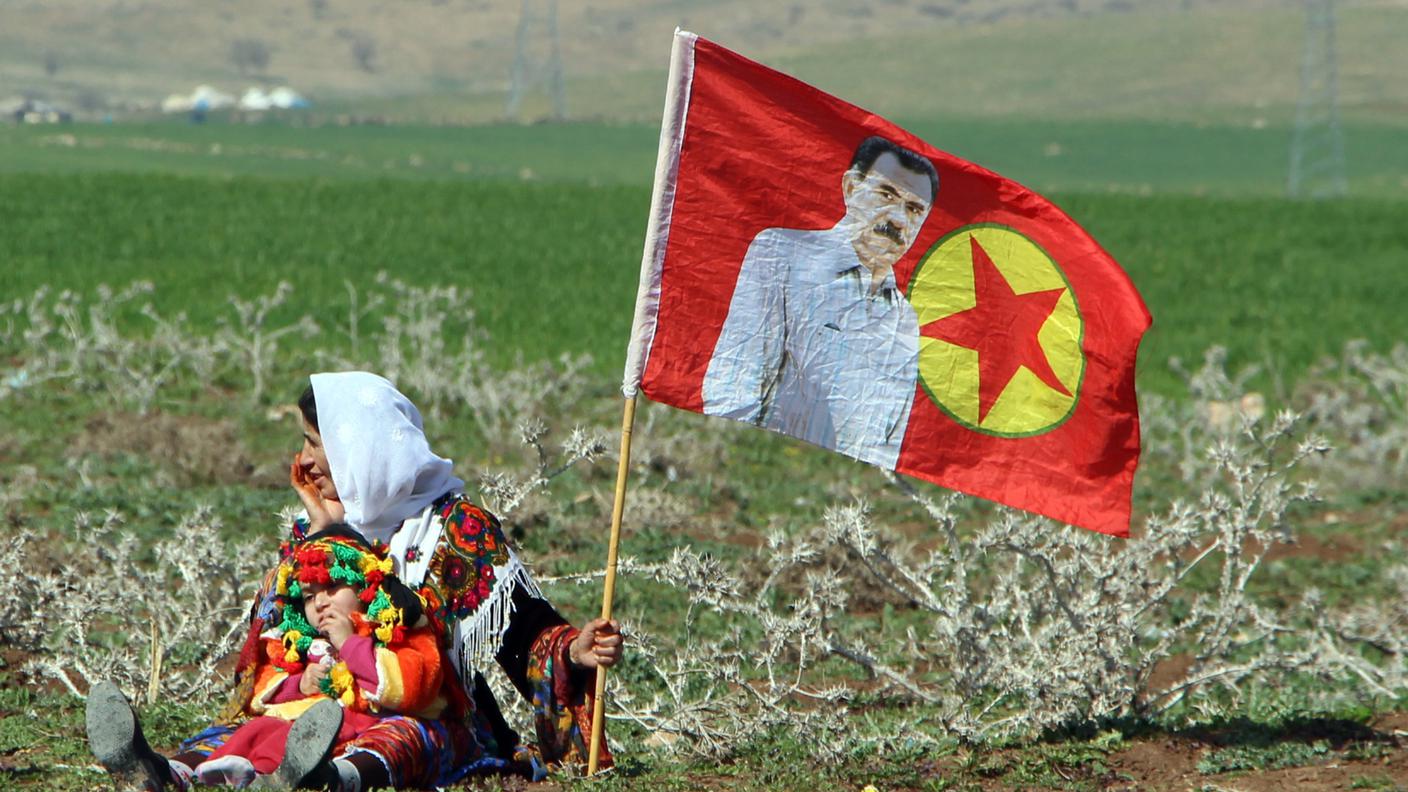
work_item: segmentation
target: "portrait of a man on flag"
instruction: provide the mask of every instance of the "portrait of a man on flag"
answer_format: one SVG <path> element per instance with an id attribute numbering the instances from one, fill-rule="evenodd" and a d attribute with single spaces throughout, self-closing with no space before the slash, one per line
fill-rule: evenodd
<path id="1" fill-rule="evenodd" d="M 863 139 L 839 182 L 846 212 L 830 229 L 767 228 L 754 237 L 743 260 L 726 318 L 703 383 L 703 412 L 749 422 L 891 469 L 897 462 L 915 392 L 918 363 L 919 326 L 915 311 L 897 285 L 893 266 L 911 249 L 938 193 L 938 174 L 930 160 L 879 135 Z"/>

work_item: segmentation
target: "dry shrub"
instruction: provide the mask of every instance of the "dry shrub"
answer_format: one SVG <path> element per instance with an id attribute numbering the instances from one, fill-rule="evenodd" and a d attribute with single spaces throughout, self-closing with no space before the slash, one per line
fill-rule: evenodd
<path id="1" fill-rule="evenodd" d="M 73 527 L 74 537 L 45 536 L 26 530 L 0 547 L 0 584 L 33 607 L 13 610 L 0 641 L 26 652 L 30 658 L 23 671 L 55 680 L 77 696 L 98 680 L 111 679 L 151 701 L 163 698 L 203 705 L 220 700 L 228 691 L 215 669 L 242 641 L 245 611 L 264 572 L 275 560 L 271 547 L 220 542 L 221 522 L 205 509 L 197 508 L 168 536 L 148 545 L 124 529 L 121 516 L 110 512 L 98 521 L 81 514 Z"/>
<path id="2" fill-rule="evenodd" d="M 1309 420 L 1323 432 L 1340 439 L 1338 453 L 1321 467 L 1319 473 L 1340 486 L 1362 488 L 1400 488 L 1408 477 L 1408 345 L 1398 344 L 1387 354 L 1376 353 L 1362 340 L 1347 344 L 1340 358 L 1322 361 L 1297 389 L 1296 398 Z"/>
<path id="3" fill-rule="evenodd" d="M 770 533 L 764 546 L 723 559 L 682 547 L 650 563 L 623 558 L 622 571 L 655 585 L 658 606 L 629 623 L 633 685 L 613 676 L 611 717 L 639 724 L 670 750 L 723 756 L 765 730 L 786 728 L 824 757 L 855 747 L 955 735 L 972 740 L 1029 736 L 1048 728 L 1173 709 L 1227 711 L 1258 685 L 1273 685 L 1290 672 L 1335 680 L 1332 696 L 1403 694 L 1408 564 L 1393 569 L 1397 598 L 1335 610 L 1312 590 L 1286 605 L 1263 602 L 1248 593 L 1273 545 L 1293 540 L 1297 512 L 1316 497 L 1309 475 L 1331 473 L 1337 483 L 1402 480 L 1408 423 L 1408 351 L 1379 355 L 1354 346 L 1295 390 L 1304 414 L 1265 415 L 1263 402 L 1247 393 L 1248 372 L 1229 376 L 1217 349 L 1189 376 L 1189 400 L 1143 399 L 1145 467 L 1179 497 L 1159 494 L 1137 540 L 1114 540 L 1010 510 L 964 522 L 955 496 L 929 497 L 902 480 L 872 498 L 909 499 L 931 544 L 915 545 L 912 516 L 902 532 L 877 522 L 864 502 L 844 499 L 808 530 Z M 0 585 L 55 608 L 19 616 L 0 639 L 33 653 L 30 668 L 80 692 L 84 682 L 107 676 L 152 694 L 201 701 L 212 695 L 215 664 L 239 631 L 248 591 L 271 559 L 270 551 L 208 552 L 219 521 L 199 513 L 149 548 L 121 531 L 117 515 L 73 526 L 74 539 L 44 539 L 25 531 L 0 550 Z M 394 374 L 432 417 L 469 414 L 495 444 L 517 434 L 517 467 L 479 476 L 487 504 L 511 523 L 572 528 L 579 521 L 552 487 L 563 471 L 607 454 L 614 428 L 592 429 L 594 405 L 564 404 L 559 395 L 596 389 L 578 358 L 495 371 L 484 365 L 460 290 L 417 288 L 382 279 L 382 291 L 354 299 L 344 328 L 353 356 L 335 361 Z M 99 418 L 93 433 L 119 449 L 156 441 L 139 433 L 195 431 L 194 444 L 221 444 L 232 428 L 190 425 L 150 411 L 162 387 L 185 376 L 206 383 L 211 369 L 243 372 L 251 401 L 281 364 L 276 341 L 302 325 L 262 326 L 279 293 L 246 303 L 215 339 L 188 338 L 174 364 L 167 356 L 184 321 L 146 314 L 154 329 L 146 336 L 123 336 L 100 307 L 42 293 L 0 307 L 0 350 L 19 363 L 0 383 L 0 396 L 12 396 L 49 380 L 110 395 L 105 402 L 151 419 Z M 684 496 L 678 484 L 715 473 L 737 428 L 648 407 L 637 424 L 631 515 L 636 530 L 673 530 L 706 506 Z M 866 694 L 916 704 L 878 734 L 847 711 L 862 686 Z M 856 665 L 872 676 L 863 686 L 838 684 L 824 672 L 836 663 Z M 882 621 L 856 613 L 888 605 L 903 617 Z M 586 423 L 553 442 L 544 416 L 563 426 Z M 211 478 L 229 473 L 191 456 L 190 467 Z M 595 572 L 544 579 L 548 585 L 596 580 Z M 1315 430 L 1341 447 L 1333 457 Z M 136 300 L 139 288 L 107 298 Z M 76 558 L 63 570 L 49 559 Z M 7 472 L 23 488 L 35 482 Z M 455 327 L 453 344 L 438 329 Z"/>

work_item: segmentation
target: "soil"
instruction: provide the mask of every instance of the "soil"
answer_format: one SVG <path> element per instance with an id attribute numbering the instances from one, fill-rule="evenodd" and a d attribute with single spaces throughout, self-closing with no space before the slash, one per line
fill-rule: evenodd
<path id="1" fill-rule="evenodd" d="M 89 419 L 83 432 L 71 439 L 65 455 L 75 458 L 91 454 L 102 456 L 133 454 L 154 460 L 183 484 L 219 484 L 261 486 L 279 486 L 287 483 L 281 478 L 270 479 L 268 473 L 257 468 L 241 437 L 242 429 L 232 420 L 154 412 L 143 415 L 126 413 L 100 413 Z"/>
<path id="2" fill-rule="evenodd" d="M 1243 792 L 1288 792 L 1292 790 L 1349 790 L 1355 782 L 1391 780 L 1400 788 L 1408 788 L 1408 758 L 1400 746 L 1393 755 L 1380 760 L 1330 761 L 1324 765 L 1206 775 L 1199 772 L 1195 765 L 1210 746 L 1201 742 L 1182 738 L 1167 737 L 1145 741 L 1137 741 L 1125 749 L 1111 755 L 1107 762 L 1111 771 L 1107 779 L 1101 779 L 1101 789 L 1118 790 L 1197 790 L 1201 789 L 1236 790 Z"/>
<path id="3" fill-rule="evenodd" d="M 1208 738 L 1162 734 L 1133 739 L 1105 757 L 1103 773 L 1094 765 L 1057 768 L 1056 772 L 1070 788 L 1112 790 L 1162 790 L 1224 792 L 1285 792 L 1305 790 L 1386 789 L 1408 790 L 1408 753 L 1394 732 L 1398 724 L 1408 723 L 1408 713 L 1393 713 L 1375 722 L 1358 743 L 1370 742 L 1380 744 L 1389 752 L 1383 757 L 1350 760 L 1336 754 L 1327 755 L 1322 763 L 1290 768 L 1249 770 L 1207 775 L 1196 767 L 1205 754 L 1224 746 L 1228 733 Z M 929 781 L 943 780 L 957 788 L 968 788 L 971 783 L 984 790 L 1045 789 L 1049 787 L 1013 782 L 1004 771 L 985 779 L 982 771 L 964 770 L 965 757 L 955 757 L 934 765 Z M 985 753 L 979 758 L 984 766 L 1001 768 L 1005 757 L 1017 763 L 1016 749 Z M 1314 735 L 1295 735 L 1297 741 L 1320 739 Z"/>

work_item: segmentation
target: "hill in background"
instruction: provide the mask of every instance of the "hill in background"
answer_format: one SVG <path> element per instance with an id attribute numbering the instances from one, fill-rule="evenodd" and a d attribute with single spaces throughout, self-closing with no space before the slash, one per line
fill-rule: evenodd
<path id="1" fill-rule="evenodd" d="M 903 117 L 1149 118 L 1254 124 L 1287 120 L 1293 115 L 1304 31 L 1304 3 L 1286 0 L 820 0 L 813 2 L 593 0 L 561 3 L 558 19 L 570 117 L 653 122 L 658 116 L 669 37 L 678 24 L 876 111 Z M 378 114 L 399 120 L 480 124 L 502 118 L 523 4 L 518 0 L 41 0 L 6 0 L 0 11 L 0 97 L 27 93 L 94 113 L 151 108 L 165 96 L 206 82 L 235 95 L 250 85 L 291 85 L 328 110 Z M 1339 4 L 1340 79 L 1345 113 L 1349 119 L 1396 122 L 1408 119 L 1408 47 L 1408 1 L 1362 0 Z M 546 63 L 549 38 L 544 14 L 526 36 L 531 62 Z M 542 81 L 523 106 L 527 119 L 546 114 L 550 104 Z"/>

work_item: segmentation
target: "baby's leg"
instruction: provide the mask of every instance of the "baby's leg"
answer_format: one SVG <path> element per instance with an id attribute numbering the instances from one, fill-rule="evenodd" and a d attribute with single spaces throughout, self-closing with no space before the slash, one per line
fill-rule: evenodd
<path id="1" fill-rule="evenodd" d="M 253 764 L 243 756 L 228 754 L 223 756 L 200 763 L 195 769 L 196 778 L 202 785 L 246 787 L 253 783 L 258 774 Z"/>
<path id="2" fill-rule="evenodd" d="M 284 756 L 285 746 L 292 722 L 272 717 L 262 716 L 241 724 L 220 749 L 211 753 L 209 759 L 196 768 L 198 774 L 210 762 L 231 756 L 240 757 L 249 762 L 257 774 L 270 774 L 278 767 Z"/>

